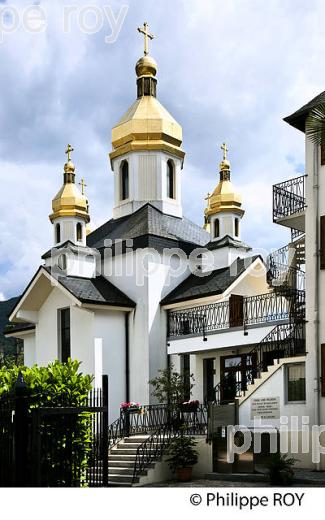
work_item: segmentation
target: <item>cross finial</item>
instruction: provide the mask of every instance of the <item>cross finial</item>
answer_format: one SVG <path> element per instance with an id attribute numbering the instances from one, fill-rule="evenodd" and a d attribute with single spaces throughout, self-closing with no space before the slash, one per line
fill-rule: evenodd
<path id="1" fill-rule="evenodd" d="M 205 196 L 205 200 L 209 201 L 210 197 L 210 193 L 208 191 L 206 198 Z"/>
<path id="2" fill-rule="evenodd" d="M 68 158 L 68 162 L 70 161 L 71 157 L 71 155 L 70 155 L 72 151 L 73 153 L 74 149 L 71 145 L 72 144 L 68 144 L 67 148 L 65 152 L 66 153 Z"/>
<path id="3" fill-rule="evenodd" d="M 87 187 L 86 183 L 85 182 L 84 178 L 82 178 L 80 183 L 79 184 L 81 187 L 82 195 L 85 195 L 85 187 Z"/>
<path id="4" fill-rule="evenodd" d="M 146 57 L 149 53 L 149 39 L 154 39 L 154 35 L 150 33 L 149 32 L 148 27 L 148 23 L 146 22 L 144 22 L 143 27 L 139 27 L 138 30 L 138 32 L 144 35 L 144 54 Z"/>
<path id="5" fill-rule="evenodd" d="M 223 143 L 221 146 L 221 148 L 223 151 L 223 160 L 226 160 L 227 158 L 227 153 L 229 150 L 226 144 L 227 143 Z"/>

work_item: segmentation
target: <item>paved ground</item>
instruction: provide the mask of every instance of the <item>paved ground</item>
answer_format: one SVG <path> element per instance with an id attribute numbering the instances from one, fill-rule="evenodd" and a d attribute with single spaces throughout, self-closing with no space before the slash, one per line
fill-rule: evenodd
<path id="1" fill-rule="evenodd" d="M 152 484 L 142 487 L 203 487 L 234 487 L 238 488 L 245 487 L 270 487 L 269 482 L 254 482 L 246 480 L 243 474 L 241 479 L 237 474 L 233 481 L 228 480 L 229 476 L 227 476 L 227 480 L 222 480 L 222 477 L 218 476 L 218 480 L 206 479 L 195 479 L 187 483 L 178 482 L 177 480 Z M 295 471 L 296 481 L 293 485 L 293 487 L 325 487 L 325 471 L 320 472 L 316 472 L 309 470 L 296 469 Z"/>

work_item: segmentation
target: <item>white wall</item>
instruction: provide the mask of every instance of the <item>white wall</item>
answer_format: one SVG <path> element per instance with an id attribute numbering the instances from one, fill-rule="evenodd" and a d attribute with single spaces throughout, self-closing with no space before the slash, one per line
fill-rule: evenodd
<path id="1" fill-rule="evenodd" d="M 115 202 L 113 212 L 113 218 L 119 218 L 135 211 L 148 202 L 149 202 L 165 213 L 179 217 L 182 217 L 181 194 L 181 180 L 182 160 L 178 157 L 172 155 L 166 152 L 141 150 L 127 153 L 124 156 L 113 159 L 112 163 L 114 178 L 114 196 Z M 175 167 L 176 183 L 176 196 L 175 200 L 167 198 L 166 180 L 167 162 L 170 158 L 173 162 Z M 122 161 L 127 159 L 129 166 L 129 198 L 123 201 L 120 200 L 120 169 Z"/>
<path id="2" fill-rule="evenodd" d="M 126 359 L 125 316 L 125 312 L 111 311 L 106 311 L 97 311 L 94 317 L 94 337 L 102 340 L 102 366 L 103 374 L 108 374 L 109 388 L 109 417 L 111 423 L 119 417 L 120 404 L 126 400 Z"/>
<path id="3" fill-rule="evenodd" d="M 24 335 L 21 339 L 23 340 L 24 344 L 24 365 L 28 367 L 29 367 L 33 366 L 36 362 L 36 358 L 35 339 L 35 334 L 33 333 L 33 334 Z"/>

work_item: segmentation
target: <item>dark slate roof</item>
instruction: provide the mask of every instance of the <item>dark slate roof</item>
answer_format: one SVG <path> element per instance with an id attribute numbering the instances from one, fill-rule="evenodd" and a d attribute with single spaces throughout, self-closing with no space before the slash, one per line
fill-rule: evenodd
<path id="1" fill-rule="evenodd" d="M 149 203 L 147 203 L 134 213 L 118 219 L 111 219 L 87 236 L 87 246 L 95 248 L 103 248 L 105 239 L 118 240 L 136 239 L 140 237 L 154 236 L 167 240 L 166 247 L 174 247 L 183 243 L 190 243 L 196 246 L 204 246 L 209 240 L 209 234 L 199 226 L 185 218 L 180 218 L 164 214 Z M 169 241 L 175 241 L 177 244 L 171 242 Z"/>
<path id="2" fill-rule="evenodd" d="M 318 95 L 302 107 L 289 116 L 285 117 L 284 121 L 288 123 L 292 126 L 305 133 L 305 121 L 311 110 L 322 104 L 325 104 L 325 91 Z"/>
<path id="3" fill-rule="evenodd" d="M 232 285 L 237 278 L 246 270 L 249 265 L 259 258 L 259 254 L 251 257 L 243 259 L 236 259 L 230 266 L 215 270 L 205 276 L 199 276 L 192 274 L 187 278 L 166 297 L 161 302 L 162 305 L 170 304 L 198 298 L 221 294 Z"/>
<path id="4" fill-rule="evenodd" d="M 67 241 L 60 245 L 52 248 L 42 255 L 42 259 L 46 259 L 52 256 L 52 252 L 57 255 L 59 250 L 68 250 L 76 254 L 80 253 L 80 252 L 86 255 L 89 254 L 93 254 L 94 252 L 92 248 L 85 246 L 77 245 L 72 242 L 68 239 Z"/>
<path id="5" fill-rule="evenodd" d="M 209 242 L 206 247 L 210 250 L 218 249 L 226 246 L 236 248 L 242 248 L 248 251 L 252 249 L 250 246 L 241 241 L 233 239 L 233 238 L 228 235 L 227 235 L 220 239 L 221 240 L 213 241 Z"/>
<path id="6" fill-rule="evenodd" d="M 6 336 L 9 335 L 20 332 L 23 332 L 35 329 L 35 325 L 31 323 L 26 322 L 24 323 L 9 323 L 5 328 L 3 332 Z"/>
<path id="7" fill-rule="evenodd" d="M 83 303 L 94 304 L 110 305 L 122 307 L 136 307 L 136 303 L 132 300 L 120 290 L 105 278 L 102 275 L 95 278 L 87 278 L 68 276 L 59 276 L 58 279 L 59 283 L 69 291 L 74 296 Z M 52 272 L 49 267 L 43 267 L 50 273 Z"/>

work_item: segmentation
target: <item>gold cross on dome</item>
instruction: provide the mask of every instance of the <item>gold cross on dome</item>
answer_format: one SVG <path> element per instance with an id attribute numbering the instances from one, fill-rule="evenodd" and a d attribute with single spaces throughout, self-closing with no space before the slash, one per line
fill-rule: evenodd
<path id="1" fill-rule="evenodd" d="M 146 57 L 149 53 L 149 39 L 154 39 L 154 35 L 150 33 L 149 32 L 148 27 L 148 23 L 146 22 L 144 22 L 143 27 L 139 27 L 138 30 L 138 32 L 144 35 L 144 54 Z"/>
<path id="2" fill-rule="evenodd" d="M 86 183 L 85 182 L 84 178 L 82 178 L 80 183 L 79 184 L 81 187 L 82 195 L 86 194 L 85 193 L 85 187 L 87 187 Z"/>
<path id="3" fill-rule="evenodd" d="M 74 151 L 74 149 L 69 143 L 65 152 L 66 153 L 68 158 L 68 162 L 69 162 L 71 158 L 70 154 Z"/>
<path id="4" fill-rule="evenodd" d="M 229 150 L 226 144 L 227 143 L 223 143 L 221 146 L 221 148 L 223 151 L 223 160 L 226 160 L 227 158 L 227 153 Z"/>

